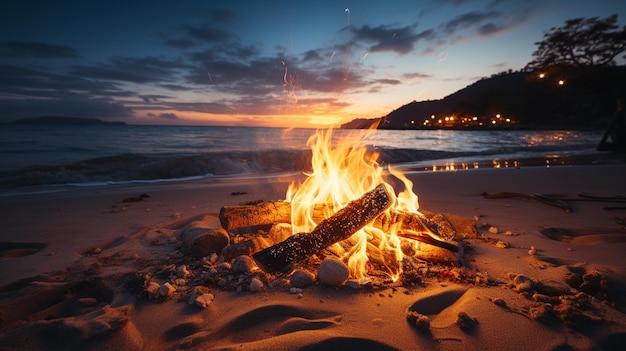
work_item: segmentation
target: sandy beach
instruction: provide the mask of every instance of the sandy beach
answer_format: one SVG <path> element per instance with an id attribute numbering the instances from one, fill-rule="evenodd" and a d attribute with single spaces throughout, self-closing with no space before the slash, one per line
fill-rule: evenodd
<path id="1" fill-rule="evenodd" d="M 282 200 L 293 177 L 210 180 L 194 182 L 75 188 L 63 192 L 0 197 L 0 350 L 40 349 L 137 350 L 343 350 L 347 349 L 384 350 L 621 350 L 626 340 L 626 203 L 608 201 L 606 197 L 626 196 L 626 165 L 620 164 L 513 168 L 408 173 L 424 212 L 444 214 L 458 231 L 456 239 L 465 251 L 459 262 L 447 263 L 414 262 L 412 274 L 397 281 L 372 284 L 328 286 L 317 281 L 295 289 L 288 274 L 276 276 L 261 272 L 257 267 L 235 271 L 233 260 L 216 257 L 194 257 L 184 247 L 180 234 L 194 226 L 219 226 L 218 215 L 222 207 L 260 200 Z M 530 194 L 541 194 L 560 199 L 570 210 L 543 202 Z"/>

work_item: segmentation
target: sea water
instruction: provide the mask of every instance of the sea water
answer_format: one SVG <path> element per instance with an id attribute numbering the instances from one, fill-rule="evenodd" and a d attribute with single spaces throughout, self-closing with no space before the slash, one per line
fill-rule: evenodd
<path id="1" fill-rule="evenodd" d="M 310 151 L 306 141 L 315 133 L 315 129 L 294 129 L 238 127 L 132 125 L 27 125 L 5 124 L 0 126 L 0 189 L 38 185 L 67 184 L 88 186 L 129 182 L 153 182 L 218 177 L 280 174 L 310 170 Z M 337 129 L 332 132 L 335 140 L 350 136 L 380 154 L 378 162 L 382 165 L 392 164 L 397 167 L 415 170 L 452 169 L 493 165 L 519 166 L 528 160 L 550 160 L 581 156 L 593 159 L 602 156 L 595 150 L 603 131 L 531 130 L 378 130 L 369 132 Z"/>

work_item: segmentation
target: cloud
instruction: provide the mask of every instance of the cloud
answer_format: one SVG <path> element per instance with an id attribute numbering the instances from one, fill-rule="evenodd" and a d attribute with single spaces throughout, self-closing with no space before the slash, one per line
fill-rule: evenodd
<path id="1" fill-rule="evenodd" d="M 160 118 L 161 119 L 173 120 L 177 120 L 180 118 L 174 113 L 161 113 L 157 114 L 150 112 L 147 115 L 150 117 Z"/>
<path id="2" fill-rule="evenodd" d="M 18 41 L 2 41 L 0 44 L 0 56 L 18 58 L 28 58 L 51 59 L 62 59 L 79 57 L 78 52 L 73 48 L 67 46 L 61 45 L 38 42 Z"/>
<path id="3" fill-rule="evenodd" d="M 364 25 L 359 28 L 349 27 L 354 36 L 354 41 L 359 42 L 374 43 L 368 46 L 368 51 L 373 52 L 394 52 L 400 54 L 407 54 L 414 50 L 415 45 L 419 40 L 431 38 L 433 32 L 429 30 L 419 33 L 415 33 L 413 27 L 408 26 L 395 28 L 385 25 L 380 25 L 372 28 L 368 25 Z"/>
<path id="4" fill-rule="evenodd" d="M 179 70 L 185 68 L 184 62 L 179 59 L 169 59 L 158 57 L 147 56 L 138 58 L 132 57 L 116 57 L 110 58 L 107 62 L 93 65 L 76 65 L 72 67 L 72 74 L 96 79 L 138 83 L 150 83 L 172 81 L 176 81 Z"/>
<path id="5" fill-rule="evenodd" d="M 485 20 L 492 20 L 501 16 L 501 13 L 497 11 L 489 11 L 485 12 L 475 11 L 471 11 L 459 15 L 446 23 L 444 23 L 442 27 L 444 28 L 446 34 L 452 34 L 460 30 L 464 30 L 482 25 Z"/>

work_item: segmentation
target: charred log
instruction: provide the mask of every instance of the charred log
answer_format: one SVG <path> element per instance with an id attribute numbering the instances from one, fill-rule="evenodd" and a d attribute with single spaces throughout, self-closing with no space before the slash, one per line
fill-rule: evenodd
<path id="1" fill-rule="evenodd" d="M 349 203 L 330 217 L 322 221 L 309 233 L 298 233 L 281 242 L 256 253 L 253 256 L 258 266 L 266 272 L 278 272 L 288 270 L 293 263 L 303 260 L 333 244 L 348 238 L 367 224 L 371 222 L 380 214 L 391 206 L 393 197 L 386 185 L 382 184 L 366 193 L 360 198 Z"/>

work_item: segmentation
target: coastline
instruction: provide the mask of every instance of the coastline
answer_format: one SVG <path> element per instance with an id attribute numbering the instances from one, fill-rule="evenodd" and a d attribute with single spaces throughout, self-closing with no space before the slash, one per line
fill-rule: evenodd
<path id="1" fill-rule="evenodd" d="M 616 351 L 626 338 L 626 301 L 589 300 L 594 309 L 585 312 L 607 322 L 592 322 L 585 328 L 569 328 L 554 320 L 540 321 L 527 317 L 536 301 L 506 278 L 512 273 L 563 287 L 568 272 L 596 272 L 610 278 L 615 292 L 626 294 L 626 263 L 623 258 L 626 242 L 623 221 L 625 210 L 605 211 L 606 202 L 572 201 L 572 213 L 531 199 L 515 198 L 486 199 L 483 195 L 503 192 L 553 194 L 568 198 L 584 193 L 600 196 L 625 195 L 626 164 L 615 164 L 478 169 L 438 172 L 406 172 L 420 201 L 420 210 L 475 219 L 479 237 L 467 238 L 471 250 L 465 253 L 466 270 L 482 272 L 499 283 L 487 286 L 443 280 L 425 281 L 423 285 L 391 287 L 372 291 L 316 285 L 304 288 L 299 298 L 282 285 L 259 292 L 224 291 L 210 286 L 216 299 L 208 309 L 200 309 L 186 304 L 186 295 L 158 302 L 144 301 L 113 288 L 115 298 L 79 309 L 72 316 L 59 312 L 56 298 L 73 306 L 80 302 L 62 298 L 50 283 L 35 283 L 59 272 L 82 274 L 87 283 L 95 278 L 119 277 L 134 262 L 155 255 L 162 260 L 166 246 L 144 248 L 135 236 L 146 228 L 167 228 L 172 223 L 205 214 L 217 214 L 221 207 L 251 201 L 284 199 L 288 183 L 302 176 L 226 179 L 160 184 L 138 184 L 73 189 L 59 193 L 0 198 L 2 243 L 29 243 L 20 249 L 5 250 L 0 261 L 0 311 L 4 321 L 0 326 L 0 339 L 8 350 L 31 346 L 47 349 L 65 345 L 103 349 L 115 346 L 127 349 L 160 349 L 184 347 L 191 349 L 321 349 L 325 347 L 378 347 L 382 349 L 423 348 L 473 350 L 483 349 L 544 350 L 603 348 Z M 429 316 L 432 328 L 428 334 L 408 324 L 405 310 L 428 298 L 440 309 Z M 71 332 L 64 341 L 52 340 L 48 328 L 94 322 L 101 323 L 104 315 L 109 326 L 105 333 L 93 332 L 88 327 L 72 339 Z M 564 228 L 581 233 L 580 237 L 551 239 L 540 232 L 547 227 Z M 464 312 L 479 322 L 470 333 L 454 324 L 459 312 Z M 493 241 L 506 241 L 509 246 L 502 250 Z M 123 318 L 124 324 L 115 328 L 111 320 Z M 98 271 L 90 274 L 89 266 L 98 262 Z M 506 302 L 506 308 L 493 303 L 498 298 Z M 147 194 L 142 201 L 123 202 Z M 97 247 L 103 254 L 90 254 Z M 538 253 L 529 255 L 532 246 Z"/>

